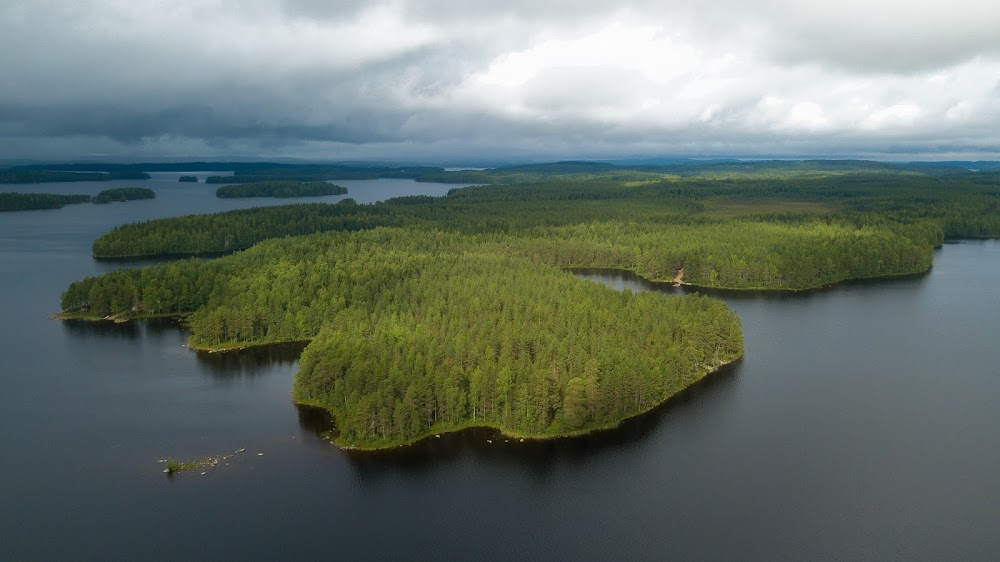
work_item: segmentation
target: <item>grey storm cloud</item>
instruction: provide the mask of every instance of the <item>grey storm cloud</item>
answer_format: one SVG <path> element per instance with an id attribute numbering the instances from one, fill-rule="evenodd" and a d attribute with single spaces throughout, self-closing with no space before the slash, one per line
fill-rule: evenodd
<path id="1" fill-rule="evenodd" d="M 28 0 L 0 6 L 0 158 L 68 158 L 83 155 L 282 155 L 332 159 L 377 158 L 536 158 L 662 155 L 936 157 L 992 157 L 1000 151 L 1000 5 L 982 0 L 902 1 L 683 0 L 647 2 L 565 1 L 409 1 L 231 0 L 155 2 L 151 0 L 58 2 Z"/>

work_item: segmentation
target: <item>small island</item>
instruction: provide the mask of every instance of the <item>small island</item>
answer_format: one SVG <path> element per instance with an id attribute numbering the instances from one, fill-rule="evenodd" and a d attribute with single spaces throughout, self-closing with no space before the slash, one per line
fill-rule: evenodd
<path id="1" fill-rule="evenodd" d="M 23 193 L 7 192 L 0 194 L 0 211 L 13 211 L 47 209 L 56 209 L 68 204 L 77 204 L 91 201 L 91 197 L 87 195 L 64 195 L 44 193 Z"/>
<path id="2" fill-rule="evenodd" d="M 179 177 L 178 181 L 182 183 L 196 183 L 199 181 L 198 180 L 197 176 L 189 175 L 185 175 Z"/>
<path id="3" fill-rule="evenodd" d="M 219 187 L 216 192 L 217 197 L 222 198 L 275 197 L 280 198 L 322 196 L 347 194 L 347 189 L 341 186 L 324 182 L 305 182 L 278 180 L 246 183 Z"/>
<path id="4" fill-rule="evenodd" d="M 155 192 L 149 188 L 126 187 L 124 188 L 115 188 L 102 191 L 93 198 L 93 202 L 97 204 L 109 203 L 113 201 L 118 201 L 122 202 L 134 200 L 149 199 L 155 198 Z"/>

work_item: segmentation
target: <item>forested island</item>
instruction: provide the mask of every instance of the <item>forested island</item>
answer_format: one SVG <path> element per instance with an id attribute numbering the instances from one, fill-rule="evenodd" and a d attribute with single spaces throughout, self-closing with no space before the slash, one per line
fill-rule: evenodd
<path id="1" fill-rule="evenodd" d="M 57 209 L 69 204 L 77 204 L 91 201 L 91 197 L 87 195 L 65 195 L 42 193 L 21 193 L 7 192 L 0 194 L 0 211 L 38 210 L 43 209 Z"/>
<path id="2" fill-rule="evenodd" d="M 198 180 L 197 176 L 188 175 L 184 175 L 179 177 L 178 181 L 182 183 L 196 183 L 199 181 Z"/>
<path id="3" fill-rule="evenodd" d="M 270 197 L 283 198 L 338 195 L 347 193 L 347 188 L 326 182 L 305 182 L 286 180 L 276 180 L 274 181 L 264 181 L 222 186 L 216 190 L 217 197 L 226 198 Z"/>
<path id="4" fill-rule="evenodd" d="M 130 187 L 128 188 L 118 188 L 101 191 L 98 195 L 92 197 L 88 195 L 65 195 L 42 193 L 0 193 L 0 211 L 9 211 L 43 209 L 56 209 L 68 204 L 76 204 L 90 202 L 97 204 L 109 203 L 113 201 L 125 201 L 141 199 L 150 199 L 155 197 L 155 192 L 151 189 Z"/>
<path id="5" fill-rule="evenodd" d="M 104 190 L 99 193 L 93 198 L 93 202 L 99 204 L 109 203 L 115 201 L 123 202 L 127 201 L 147 199 L 151 199 L 155 198 L 155 192 L 149 188 L 125 187 Z"/>
<path id="6" fill-rule="evenodd" d="M 434 433 L 484 425 L 515 436 L 550 437 L 609 427 L 652 407 L 743 352 L 738 319 L 720 302 L 702 297 L 622 293 L 573 278 L 564 268 L 624 268 L 651 280 L 674 280 L 713 288 L 802 290 L 854 279 L 921 273 L 932 266 L 934 249 L 948 237 L 1000 235 L 1000 182 L 997 175 L 955 169 L 845 162 L 699 166 L 667 172 L 571 163 L 488 171 L 505 185 L 459 188 L 442 197 L 405 197 L 365 206 L 352 201 L 262 208 L 158 220 L 118 227 L 94 242 L 95 257 L 124 257 L 244 251 L 216 260 L 188 260 L 150 268 L 118 271 L 72 284 L 62 297 L 62 309 L 69 316 L 96 318 L 178 314 L 187 318 L 192 348 L 217 349 L 308 340 L 295 383 L 295 399 L 333 412 L 342 447 L 377 448 L 399 445 Z"/>

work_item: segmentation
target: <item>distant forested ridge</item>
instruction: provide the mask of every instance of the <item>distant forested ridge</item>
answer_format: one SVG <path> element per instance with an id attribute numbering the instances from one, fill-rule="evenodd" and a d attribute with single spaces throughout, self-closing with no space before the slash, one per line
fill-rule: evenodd
<path id="1" fill-rule="evenodd" d="M 231 172 L 228 176 L 209 176 L 205 182 L 227 184 L 282 180 L 303 181 L 353 180 L 385 178 L 405 178 L 423 182 L 501 184 L 505 185 L 531 183 L 557 177 L 566 180 L 608 179 L 627 180 L 675 178 L 758 178 L 813 174 L 872 174 L 895 175 L 901 174 L 941 176 L 966 174 L 973 170 L 988 174 L 1000 172 L 1000 162 L 940 162 L 884 163 L 853 160 L 755 161 L 723 160 L 680 160 L 669 163 L 650 164 L 634 162 L 626 164 L 602 162 L 569 161 L 550 163 L 509 165 L 486 169 L 449 170 L 433 166 L 390 166 L 365 163 L 311 164 L 263 162 L 187 162 L 116 164 L 112 163 L 38 164 L 0 169 L 0 179 L 6 174 L 22 174 L 21 178 L 34 177 L 39 179 L 21 179 L 11 182 L 60 181 L 98 181 L 104 179 L 133 179 L 148 178 L 147 172 L 185 172 L 193 170 Z M 73 177 L 49 175 L 70 173 L 79 174 Z M 80 172 L 86 172 L 104 175 L 87 177 Z"/>
<path id="2" fill-rule="evenodd" d="M 486 169 L 447 170 L 433 166 L 374 165 L 369 163 L 311 164 L 263 162 L 170 162 L 122 164 L 104 163 L 43 164 L 17 166 L 0 170 L 0 184 L 4 175 L 19 174 L 26 178 L 34 174 L 37 179 L 8 180 L 13 183 L 44 181 L 98 181 L 104 179 L 133 179 L 148 178 L 147 172 L 185 172 L 194 170 L 232 172 L 230 176 L 210 176 L 205 182 L 226 184 L 281 180 L 306 181 L 351 180 L 386 178 L 405 178 L 423 182 L 500 184 L 532 183 L 555 177 L 577 180 L 593 179 L 599 177 L 606 179 L 661 179 L 667 177 L 688 178 L 695 177 L 721 179 L 728 178 L 766 177 L 810 174 L 839 174 L 860 173 L 871 174 L 962 175 L 973 170 L 989 174 L 1000 172 L 1000 162 L 938 162 L 886 163 L 851 160 L 758 161 L 716 160 L 682 160 L 653 164 L 635 162 L 626 164 L 602 162 L 571 161 L 550 163 L 509 165 Z M 45 174 L 74 173 L 98 173 L 104 176 L 58 176 Z"/>
<path id="3" fill-rule="evenodd" d="M 155 198 L 155 193 L 152 189 L 131 187 L 125 187 L 123 188 L 116 188 L 102 191 L 92 199 L 94 203 L 109 203 L 114 201 L 118 201 L 122 202 L 134 200 L 149 199 Z"/>
<path id="4" fill-rule="evenodd" d="M 324 182 L 305 182 L 282 180 L 266 181 L 223 186 L 218 188 L 216 192 L 217 197 L 226 198 L 267 197 L 285 198 L 334 195 L 346 194 L 348 190 L 341 186 Z"/>
<path id="5" fill-rule="evenodd" d="M 428 174 L 444 173 L 444 169 L 435 167 L 367 167 L 336 165 L 303 165 L 291 167 L 272 167 L 246 168 L 238 170 L 232 176 L 208 176 L 205 183 L 220 183 L 227 184 L 282 181 L 314 182 L 332 180 L 361 180 L 387 178 L 410 179 L 419 179 Z"/>
<path id="6" fill-rule="evenodd" d="M 493 426 L 515 435 L 545 437 L 607 427 L 649 409 L 743 352 L 738 318 L 719 301 L 696 296 L 664 298 L 655 294 L 620 293 L 523 258 L 511 257 L 482 239 L 432 230 L 415 237 L 407 230 L 379 228 L 358 233 L 335 233 L 268 241 L 239 254 L 211 261 L 190 260 L 144 269 L 118 271 L 72 284 L 61 299 L 64 310 L 95 316 L 188 313 L 192 346 L 221 347 L 310 339 L 295 386 L 296 400 L 330 409 L 337 418 L 340 445 L 370 448 L 398 445 L 432 433 L 472 426 Z"/>
<path id="7" fill-rule="evenodd" d="M 536 183 L 454 189 L 445 197 L 405 197 L 371 205 L 344 204 L 262 208 L 158 220 L 118 227 L 93 243 L 96 257 L 117 257 L 228 252 L 247 248 L 263 239 L 330 231 L 357 231 L 383 226 L 446 230 L 503 237 L 503 244 L 536 261 L 563 267 L 611 267 L 628 269 L 653 280 L 671 279 L 683 267 L 685 281 L 696 285 L 728 288 L 807 289 L 851 279 L 925 272 L 932 263 L 932 250 L 947 237 L 996 235 L 1000 230 L 997 180 L 984 174 L 933 176 L 883 171 L 820 174 L 799 166 L 736 178 L 711 179 L 700 177 L 651 180 L 565 179 L 558 176 Z"/>
<path id="8" fill-rule="evenodd" d="M 0 194 L 0 211 L 12 211 L 46 209 L 53 209 L 60 208 L 68 204 L 77 204 L 91 201 L 91 197 L 87 195 L 65 195 L 42 193 L 19 193 L 8 192 Z"/>
<path id="9" fill-rule="evenodd" d="M 140 171 L 92 172 L 58 171 L 48 170 L 0 169 L 0 184 L 29 183 L 72 182 L 95 181 L 129 180 L 150 179 L 150 175 Z"/>

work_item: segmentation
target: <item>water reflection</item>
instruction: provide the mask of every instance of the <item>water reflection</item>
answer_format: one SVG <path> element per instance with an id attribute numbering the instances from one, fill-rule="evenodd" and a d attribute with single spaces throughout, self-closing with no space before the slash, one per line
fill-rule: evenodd
<path id="1" fill-rule="evenodd" d="M 94 337 L 108 337 L 116 339 L 133 340 L 138 339 L 142 333 L 137 323 L 133 322 L 118 323 L 110 322 L 96 322 L 74 319 L 61 321 L 62 326 L 67 333 L 73 336 L 83 339 L 88 339 Z"/>
<path id="2" fill-rule="evenodd" d="M 270 373 L 274 367 L 288 366 L 297 362 L 303 350 L 307 344 L 303 342 L 296 342 L 253 347 L 249 348 L 218 353 L 199 351 L 195 352 L 199 363 L 207 373 L 219 378 L 227 378 L 253 376 Z"/>
<path id="3" fill-rule="evenodd" d="M 155 256 L 125 257 L 92 257 L 94 262 L 103 266 L 109 265 L 143 267 L 163 264 L 192 258 L 203 259 L 214 259 L 235 253 L 236 249 L 232 251 L 221 252 L 180 253 L 174 254 L 163 254 Z"/>
<path id="4" fill-rule="evenodd" d="M 805 290 L 748 290 L 696 287 L 688 285 L 675 286 L 670 282 L 656 282 L 648 280 L 631 271 L 625 270 L 594 268 L 576 268 L 566 270 L 581 278 L 604 284 L 616 290 L 628 289 L 633 292 L 652 291 L 679 296 L 687 294 L 701 294 L 723 300 L 743 300 L 752 299 L 757 300 L 780 301 L 807 298 L 813 295 L 854 287 L 876 288 L 881 287 L 891 287 L 896 290 L 902 287 L 914 287 L 924 284 L 929 277 L 930 271 L 891 277 L 885 277 L 851 280 L 818 288 Z"/>
<path id="5" fill-rule="evenodd" d="M 74 337 L 85 339 L 94 337 L 130 340 L 135 340 L 152 335 L 158 335 L 182 329 L 180 320 L 171 318 L 153 318 L 155 319 L 133 320 L 124 322 L 102 321 L 92 321 L 76 319 L 69 319 L 60 321 L 66 333 Z"/>
<path id="6" fill-rule="evenodd" d="M 543 440 L 524 440 L 507 438 L 494 429 L 474 428 L 425 439 L 415 444 L 384 451 L 342 451 L 360 478 L 384 476 L 387 472 L 395 473 L 401 470 L 409 476 L 438 470 L 444 465 L 471 459 L 493 466 L 503 466 L 530 474 L 541 480 L 549 476 L 556 465 L 582 467 L 636 447 L 655 435 L 662 424 L 669 423 L 672 417 L 683 416 L 688 407 L 708 399 L 728 395 L 727 389 L 735 384 L 743 362 L 737 360 L 670 398 L 663 404 L 644 414 L 625 421 L 619 427 L 583 436 Z M 299 406 L 299 420 L 301 428 L 318 436 L 334 430 L 333 421 L 322 409 Z"/>
<path id="7" fill-rule="evenodd" d="M 274 371 L 275 367 L 286 367 L 296 363 L 307 343 L 303 342 L 293 342 L 214 353 L 184 349 L 182 354 L 190 354 L 194 356 L 202 372 L 215 378 L 223 379 L 264 375 Z M 182 341 L 187 338 L 183 320 L 176 318 L 153 318 L 120 322 L 71 319 L 60 322 L 67 334 L 83 340 L 100 339 L 105 341 L 124 340 L 134 342 L 148 340 L 157 345 L 163 345 L 162 341 L 166 336 Z"/>
<path id="8" fill-rule="evenodd" d="M 328 411 L 322 408 L 299 404 L 295 404 L 298 416 L 298 421 L 300 426 L 305 432 L 321 436 L 333 430 L 333 421 L 332 417 Z"/>

